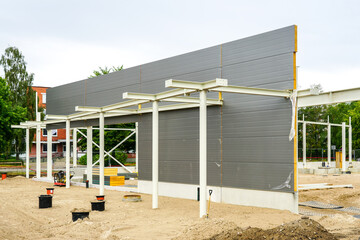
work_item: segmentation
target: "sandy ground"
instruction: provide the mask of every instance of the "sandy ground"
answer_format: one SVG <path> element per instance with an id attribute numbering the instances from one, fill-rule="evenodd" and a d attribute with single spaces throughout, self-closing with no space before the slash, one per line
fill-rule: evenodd
<path id="1" fill-rule="evenodd" d="M 300 215 L 284 211 L 260 208 L 215 203 L 211 203 L 210 219 L 199 219 L 199 205 L 197 201 L 163 197 L 159 197 L 159 209 L 155 210 L 151 209 L 151 195 L 141 194 L 143 202 L 123 202 L 122 197 L 127 193 L 109 190 L 105 190 L 106 200 L 106 210 L 102 212 L 91 211 L 89 219 L 72 222 L 71 210 L 75 208 L 91 208 L 90 200 L 94 200 L 99 190 L 73 186 L 69 189 L 56 187 L 53 199 L 53 207 L 48 209 L 38 209 L 38 196 L 46 193 L 46 187 L 52 187 L 51 183 L 38 182 L 19 177 L 0 180 L 0 239 L 153 239 L 204 239 L 209 238 L 228 229 L 254 227 L 265 229 L 273 228 L 288 222 L 300 219 Z M 334 182 L 338 184 L 351 183 L 357 187 L 353 189 L 315 190 L 300 193 L 300 201 L 314 200 L 344 205 L 344 200 L 350 206 L 360 206 L 359 198 L 360 192 L 360 175 L 345 175 L 337 177 L 331 176 L 326 177 L 309 175 L 302 175 L 298 178 L 300 183 Z M 326 216 L 320 217 L 311 217 L 337 236 L 343 239 L 359 239 L 360 220 L 344 213 L 339 213 L 331 217 Z"/>
<path id="2" fill-rule="evenodd" d="M 329 183 L 335 185 L 353 184 L 354 188 L 344 188 L 320 190 L 301 191 L 299 194 L 299 202 L 311 201 L 315 201 L 334 204 L 345 207 L 355 207 L 360 208 L 360 174 L 329 175 L 315 175 L 303 174 L 299 176 L 299 184 L 320 183 Z M 330 232 L 337 233 L 339 237 L 345 237 L 348 239 L 359 239 L 360 235 L 360 220 L 353 217 L 351 213 L 340 213 L 336 210 L 318 210 L 306 207 L 299 207 L 302 209 L 313 211 L 322 214 L 334 215 L 330 217 L 326 216 L 321 217 L 319 216 L 310 217 L 317 221 L 329 230 Z"/>

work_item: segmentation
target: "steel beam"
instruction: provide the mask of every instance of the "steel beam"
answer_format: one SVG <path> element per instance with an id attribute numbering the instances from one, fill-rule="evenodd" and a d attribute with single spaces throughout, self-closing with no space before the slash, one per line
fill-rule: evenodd
<path id="1" fill-rule="evenodd" d="M 135 170 L 137 174 L 138 172 L 138 157 L 139 153 L 138 148 L 139 135 L 138 126 L 138 122 L 136 122 L 135 125 L 135 130 L 136 138 L 135 149 L 136 159 L 136 163 Z"/>
<path id="2" fill-rule="evenodd" d="M 342 163 L 342 171 L 345 172 L 346 170 L 346 165 L 345 167 L 346 161 L 346 133 L 345 122 L 343 122 L 342 125 L 342 161 L 341 159 Z"/>
<path id="3" fill-rule="evenodd" d="M 71 152 L 70 145 L 70 121 L 68 118 L 66 121 L 66 188 L 70 188 L 70 150 Z"/>
<path id="4" fill-rule="evenodd" d="M 152 122 L 152 183 L 153 187 L 152 200 L 152 208 L 157 210 L 158 206 L 158 179 L 159 157 L 159 116 L 158 105 L 158 101 L 153 101 Z"/>
<path id="5" fill-rule="evenodd" d="M 36 128 L 36 178 L 40 178 L 41 176 L 41 143 L 40 139 L 41 133 L 40 125 L 37 125 Z"/>
<path id="6" fill-rule="evenodd" d="M 307 164 L 306 163 L 307 160 L 306 159 L 306 123 L 304 120 L 303 125 L 303 166 L 305 169 Z"/>
<path id="7" fill-rule="evenodd" d="M 200 103 L 200 102 L 198 98 L 188 97 L 178 97 L 179 94 L 183 94 L 182 91 L 168 91 L 163 93 L 155 94 L 149 94 L 135 93 L 127 92 L 123 93 L 123 98 L 126 99 L 140 99 L 152 101 L 159 100 L 170 102 L 193 103 L 198 104 Z M 207 104 L 218 105 L 222 105 L 222 101 L 218 99 L 207 99 Z M 164 97 L 165 93 L 167 97 L 165 99 Z"/>
<path id="8" fill-rule="evenodd" d="M 306 121 L 307 124 L 312 124 L 321 125 L 328 126 L 330 124 L 332 126 L 342 127 L 342 124 L 329 123 L 323 122 L 322 122 Z M 300 123 L 302 123 L 305 121 L 299 120 Z M 345 125 L 345 127 L 349 127 L 349 125 Z"/>
<path id="9" fill-rule="evenodd" d="M 30 166 L 29 167 L 30 161 L 29 162 L 30 157 L 30 132 L 29 128 L 26 128 L 26 178 L 29 178 L 29 174 Z"/>
<path id="10" fill-rule="evenodd" d="M 219 87 L 227 86 L 229 84 L 228 83 L 227 79 L 223 79 L 217 78 L 216 79 L 205 82 L 199 82 L 187 81 L 170 79 L 165 81 L 165 87 L 173 88 L 188 89 L 205 90 L 214 88 Z"/>
<path id="11" fill-rule="evenodd" d="M 92 184 L 92 163 L 93 159 L 92 142 L 93 142 L 92 139 L 93 135 L 92 128 L 93 127 L 89 126 L 87 128 L 87 164 L 87 179 L 89 182 L 89 186 L 93 185 Z"/>
<path id="12" fill-rule="evenodd" d="M 328 163 L 329 167 L 330 167 L 331 161 L 331 126 L 329 122 L 329 118 L 328 119 L 328 123 L 329 123 L 327 129 L 328 127 L 327 136 L 327 143 L 328 155 L 327 153 Z"/>
<path id="13" fill-rule="evenodd" d="M 74 128 L 73 131 L 73 167 L 77 167 L 77 128 Z"/>
<path id="14" fill-rule="evenodd" d="M 207 196 L 206 192 L 207 188 L 207 115 L 206 94 L 206 90 L 201 90 L 200 93 L 200 99 L 199 124 L 200 122 L 199 129 L 200 129 L 199 134 L 199 145 L 200 143 L 199 150 L 199 166 L 200 172 L 199 171 L 200 180 L 199 178 L 200 188 L 200 218 L 201 218 L 206 215 L 206 198 Z"/>
<path id="15" fill-rule="evenodd" d="M 50 181 L 52 178 L 52 130 L 48 130 L 47 133 L 47 177 Z"/>
<path id="16" fill-rule="evenodd" d="M 231 86 L 226 86 L 224 87 L 220 87 L 211 89 L 211 91 L 225 92 L 230 93 L 246 94 L 253 95 L 271 96 L 278 97 L 283 97 L 288 98 L 292 92 L 288 90 L 276 90 L 272 89 L 254 88 L 249 87 Z"/>
<path id="17" fill-rule="evenodd" d="M 349 141 L 349 164 L 353 163 L 352 162 L 352 130 L 351 121 L 351 117 L 349 117 L 349 127 L 348 132 L 349 130 L 349 137 L 348 135 Z"/>
<path id="18" fill-rule="evenodd" d="M 359 101 L 360 99 L 360 88 L 350 88 L 352 89 L 348 89 L 333 91 L 321 93 L 318 95 L 309 95 L 311 94 L 306 95 L 298 96 L 298 107 L 303 107 L 320 105 L 346 102 Z"/>
<path id="19" fill-rule="evenodd" d="M 99 195 L 104 195 L 104 113 L 102 112 L 100 112 L 99 121 L 99 129 L 100 127 L 99 136 L 100 134 L 99 139 L 99 152 L 100 168 L 100 172 L 99 176 L 100 180 L 100 190 Z"/>

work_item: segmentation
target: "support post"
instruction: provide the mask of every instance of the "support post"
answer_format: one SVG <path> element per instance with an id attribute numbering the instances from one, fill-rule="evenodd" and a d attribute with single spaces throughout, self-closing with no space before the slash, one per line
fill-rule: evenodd
<path id="1" fill-rule="evenodd" d="M 29 164 L 30 160 L 29 162 L 30 156 L 29 158 L 30 154 L 30 142 L 29 138 L 30 136 L 29 131 L 30 133 L 29 128 L 26 128 L 26 178 L 29 178 L 29 172 L 30 168 Z"/>
<path id="2" fill-rule="evenodd" d="M 73 131 L 73 167 L 77 167 L 77 128 L 74 128 Z"/>
<path id="3" fill-rule="evenodd" d="M 41 144 L 40 140 L 41 132 L 40 126 L 41 125 L 37 124 L 36 129 L 36 178 L 40 178 L 41 176 Z"/>
<path id="4" fill-rule="evenodd" d="M 328 165 L 330 168 L 331 164 L 331 125 L 329 119 L 329 115 L 328 117 L 328 124 L 327 139 L 327 151 Z"/>
<path id="5" fill-rule="evenodd" d="M 104 195 L 104 112 L 100 112 L 99 121 L 99 135 L 100 141 L 99 146 L 99 153 L 100 171 L 100 177 L 99 175 L 100 181 L 100 190 L 99 195 Z"/>
<path id="6" fill-rule="evenodd" d="M 41 157 L 40 153 L 41 149 L 40 137 L 41 135 L 40 130 L 40 126 L 39 123 L 36 127 L 36 178 L 40 178 L 41 176 Z M 40 121 L 40 113 L 38 113 L 38 94 L 36 91 L 36 97 L 35 101 L 36 111 L 35 110 L 36 117 L 36 121 Z"/>
<path id="7" fill-rule="evenodd" d="M 136 122 L 135 125 L 136 142 L 135 149 L 136 147 L 135 151 L 136 157 L 135 161 L 136 159 L 136 163 L 135 170 L 136 168 L 136 173 L 138 173 L 138 153 L 139 155 L 138 146 L 138 122 Z"/>
<path id="8" fill-rule="evenodd" d="M 153 185 L 152 204 L 152 208 L 154 209 L 158 208 L 158 168 L 159 163 L 158 165 L 159 158 L 158 160 L 159 142 L 159 118 L 158 105 L 158 101 L 153 101 L 152 123 L 152 181 Z"/>
<path id="9" fill-rule="evenodd" d="M 52 130 L 48 130 L 47 133 L 47 177 L 50 181 L 52 178 Z"/>
<path id="10" fill-rule="evenodd" d="M 306 161 L 306 123 L 304 120 L 303 125 L 303 168 L 306 168 L 306 164 L 307 166 Z"/>
<path id="11" fill-rule="evenodd" d="M 93 160 L 92 141 L 93 135 L 92 128 L 93 127 L 89 126 L 87 128 L 87 179 L 89 182 L 89 186 L 93 185 L 92 184 L 92 164 Z"/>
<path id="12" fill-rule="evenodd" d="M 348 135 L 349 141 L 349 164 L 353 163 L 352 162 L 352 128 L 351 121 L 351 117 L 349 117 L 349 137 Z"/>
<path id="13" fill-rule="evenodd" d="M 68 118 L 66 121 L 66 188 L 70 188 L 70 150 L 70 121 Z"/>
<path id="14" fill-rule="evenodd" d="M 345 122 L 342 122 L 342 171 L 345 172 L 346 170 L 346 165 L 345 167 L 346 161 L 345 161 L 346 159 L 346 127 Z"/>
<path id="15" fill-rule="evenodd" d="M 199 135 L 200 133 L 199 140 L 200 145 L 199 148 L 199 165 L 200 169 L 199 173 L 200 179 L 199 181 L 200 185 L 200 218 L 201 218 L 206 215 L 206 199 L 207 193 L 206 195 L 207 183 L 207 115 L 206 94 L 206 90 L 201 90 L 200 93 L 200 114 L 199 118 L 200 128 Z"/>

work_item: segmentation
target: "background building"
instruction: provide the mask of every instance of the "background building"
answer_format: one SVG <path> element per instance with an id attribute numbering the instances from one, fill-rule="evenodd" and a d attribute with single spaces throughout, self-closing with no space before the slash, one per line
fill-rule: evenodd
<path id="1" fill-rule="evenodd" d="M 66 140 L 66 133 L 65 129 L 54 129 L 52 132 L 52 142 L 53 140 L 52 147 L 53 157 L 63 157 L 65 156 L 66 148 L 65 144 Z M 43 111 L 45 115 L 46 113 L 46 90 L 50 87 L 33 86 L 32 89 L 38 93 L 39 107 L 44 109 Z M 48 149 L 47 148 L 47 130 L 42 128 L 40 140 L 41 138 L 41 157 L 46 157 Z M 30 154 L 30 158 L 35 158 L 36 156 L 36 133 L 32 142 L 32 144 Z"/>

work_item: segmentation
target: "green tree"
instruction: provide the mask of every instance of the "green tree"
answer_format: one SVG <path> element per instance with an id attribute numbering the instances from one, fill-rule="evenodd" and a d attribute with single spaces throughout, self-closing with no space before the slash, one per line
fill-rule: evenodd
<path id="1" fill-rule="evenodd" d="M 5 159 L 9 157 L 11 150 L 11 142 L 13 138 L 14 132 L 18 129 L 11 129 L 11 125 L 15 124 L 19 124 L 19 122 L 24 121 L 26 114 L 26 109 L 19 106 L 13 105 L 10 99 L 11 93 L 9 88 L 5 80 L 0 77 L 0 152 L 5 154 Z"/>
<path id="2" fill-rule="evenodd" d="M 359 149 L 360 147 L 360 102 L 356 102 L 352 103 L 353 108 L 349 110 L 349 115 L 351 116 L 352 132 L 353 145 L 353 149 Z"/>
<path id="3" fill-rule="evenodd" d="M 109 68 L 105 66 L 104 68 L 100 67 L 99 66 L 99 70 L 94 70 L 93 73 L 95 75 L 90 75 L 89 78 L 91 78 L 107 74 L 114 72 L 121 71 L 123 69 L 123 65 L 121 66 L 117 66 L 119 67 L 112 66 L 114 67 Z"/>
<path id="4" fill-rule="evenodd" d="M 3 68 L 5 74 L 5 78 L 11 94 L 10 94 L 9 98 L 13 105 L 19 107 L 26 109 L 26 113 L 25 120 L 35 120 L 35 93 L 31 87 L 33 82 L 34 77 L 33 73 L 28 74 L 26 67 L 26 63 L 24 57 L 18 48 L 14 47 L 8 47 L 5 51 L 0 60 L 0 64 Z M 19 153 L 25 149 L 25 131 L 18 129 L 13 131 L 13 137 L 12 141 L 14 142 L 14 149 L 16 153 L 16 158 L 19 159 Z"/>

